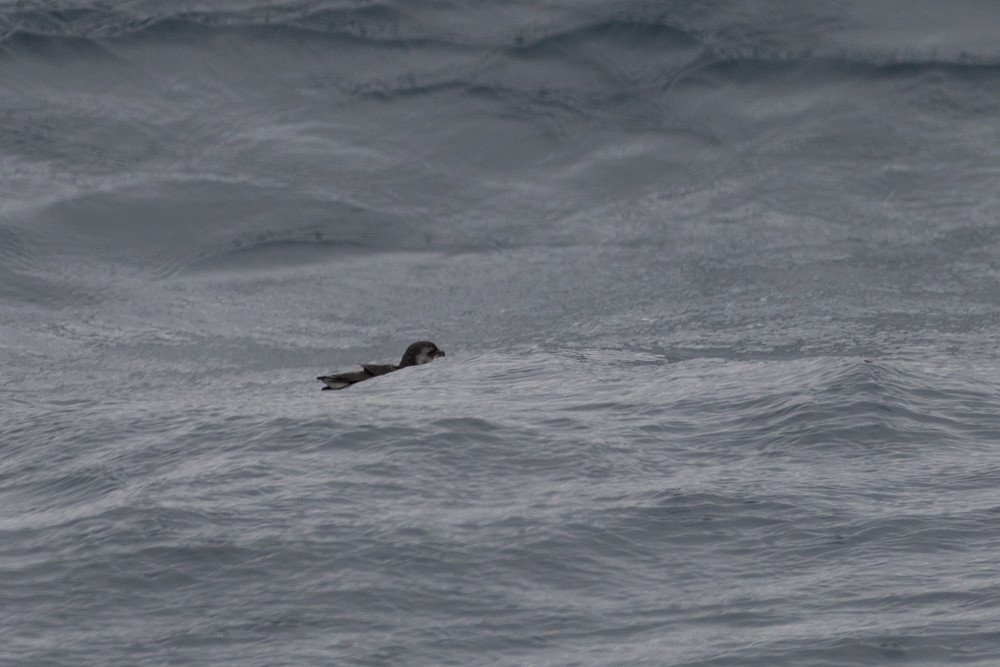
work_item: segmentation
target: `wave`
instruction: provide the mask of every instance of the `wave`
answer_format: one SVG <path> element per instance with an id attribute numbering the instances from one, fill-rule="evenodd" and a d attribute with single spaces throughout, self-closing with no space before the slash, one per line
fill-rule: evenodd
<path id="1" fill-rule="evenodd" d="M 391 212 L 334 200 L 309 199 L 266 185 L 198 181 L 158 183 L 112 191 L 84 194 L 49 204 L 32 216 L 36 239 L 23 238 L 12 230 L 0 227 L 0 241 L 10 237 L 0 250 L 0 267 L 52 274 L 54 257 L 72 258 L 76 265 L 111 263 L 125 267 L 132 267 L 161 276 L 188 270 L 231 269 L 238 266 L 246 270 L 287 263 L 302 263 L 346 253 L 426 249 L 427 236 L 408 233 L 406 222 Z"/>
<path id="2" fill-rule="evenodd" d="M 955 385 L 946 378 L 932 376 L 906 363 L 845 358 L 841 360 L 826 358 L 778 365 L 773 387 L 762 387 L 759 396 L 723 396 L 724 405 L 715 406 L 719 413 L 718 427 L 707 438 L 739 446 L 745 454 L 747 446 L 767 456 L 785 456 L 800 451 L 829 449 L 838 452 L 856 448 L 861 456 L 898 456 L 930 446 L 948 449 L 982 439 L 983 428 L 992 432 L 1000 428 L 989 407 L 994 391 L 988 387 L 977 388 L 966 383 Z"/>
<path id="3" fill-rule="evenodd" d="M 346 37 L 372 41 L 405 43 L 429 39 L 403 27 L 403 13 L 388 6 L 375 4 L 347 7 L 278 6 L 267 4 L 238 10 L 192 10 L 181 7 L 167 11 L 142 12 L 141 8 L 121 9 L 82 7 L 69 9 L 12 11 L 0 14 L 0 28 L 5 40 L 18 36 L 28 36 L 86 40 L 147 40 L 188 38 L 215 33 L 242 31 L 249 35 L 263 35 L 282 36 L 312 34 Z"/>
<path id="4" fill-rule="evenodd" d="M 674 11 L 594 7 L 528 11 L 487 22 L 488 14 L 430 4 L 262 3 L 216 11 L 184 4 L 112 3 L 0 11 L 1 46 L 16 57 L 0 62 L 12 90 L 0 144 L 16 157 L 19 181 L 8 186 L 28 209 L 44 208 L 33 220 L 42 242 L 0 237 L 0 262 L 9 292 L 46 290 L 38 279 L 69 255 L 85 264 L 138 265 L 157 274 L 309 262 L 343 253 L 413 250 L 481 250 L 514 243 L 581 242 L 584 217 L 614 229 L 615 243 L 626 243 L 613 215 L 576 215 L 595 200 L 568 194 L 565 211 L 539 221 L 555 208 L 543 200 L 565 185 L 632 193 L 655 170 L 682 192 L 701 159 L 717 174 L 744 167 L 717 159 L 727 146 L 730 117 L 711 122 L 715 108 L 727 113 L 748 99 L 742 92 L 705 103 L 700 88 L 750 84 L 753 99 L 773 93 L 752 85 L 788 76 L 787 90 L 805 81 L 941 76 L 995 82 L 1000 68 L 987 53 L 958 57 L 803 47 L 787 25 L 771 30 L 760 20 L 731 25 Z M 973 113 L 990 113 L 995 109 L 976 85 L 957 96 L 946 90 L 934 100 Z M 510 192 L 538 177 L 545 181 L 528 207 Z M 806 35 L 832 29 L 819 19 L 802 27 Z M 775 131 L 787 136 L 787 117 L 776 113 Z M 480 163 L 483 145 L 505 146 Z M 867 97 L 869 90 L 837 90 L 836 95 Z M 424 183 L 438 184 L 440 190 L 423 199 Z M 626 145 L 624 154 L 601 143 Z"/>
<path id="5" fill-rule="evenodd" d="M 210 10 L 179 7 L 172 10 L 92 6 L 0 11 L 0 43 L 7 53 L 44 56 L 109 56 L 120 47 L 162 42 L 207 43 L 221 34 L 255 41 L 268 48 L 276 44 L 371 48 L 411 51 L 434 47 L 460 50 L 488 68 L 499 57 L 518 61 L 555 59 L 583 63 L 611 72 L 635 74 L 668 67 L 677 74 L 707 68 L 713 71 L 768 74 L 780 69 L 811 64 L 819 70 L 856 74 L 860 71 L 890 76 L 930 68 L 983 72 L 1000 69 L 1000 51 L 975 51 L 962 44 L 930 48 L 914 43 L 912 47 L 875 43 L 847 46 L 823 43 L 823 37 L 842 26 L 823 16 L 785 26 L 778 21 L 729 24 L 724 14 L 708 21 L 691 11 L 650 11 L 643 5 L 564 11 L 556 20 L 526 12 L 523 19 L 514 14 L 471 31 L 448 28 L 449 23 L 432 6 L 406 8 L 390 3 L 326 6 L 322 3 L 262 3 L 239 9 Z M 663 61 L 667 54 L 674 55 L 676 62 Z"/>
<path id="6" fill-rule="evenodd" d="M 38 240 L 25 233 L 0 225 L 0 301 L 17 302 L 29 304 L 43 304 L 49 306 L 61 306 L 73 304 L 88 304 L 94 302 L 93 295 L 73 280 L 54 275 L 47 265 Z"/>

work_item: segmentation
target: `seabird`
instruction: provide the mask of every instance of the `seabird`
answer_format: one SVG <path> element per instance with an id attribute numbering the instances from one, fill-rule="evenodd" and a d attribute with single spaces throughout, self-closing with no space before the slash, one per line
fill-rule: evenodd
<path id="1" fill-rule="evenodd" d="M 323 376 L 318 376 L 317 379 L 327 384 L 322 390 L 342 389 L 373 377 L 383 375 L 410 366 L 426 364 L 437 358 L 446 356 L 444 351 L 438 348 L 432 341 L 418 341 L 408 346 L 398 365 L 386 364 L 360 364 L 363 370 Z"/>

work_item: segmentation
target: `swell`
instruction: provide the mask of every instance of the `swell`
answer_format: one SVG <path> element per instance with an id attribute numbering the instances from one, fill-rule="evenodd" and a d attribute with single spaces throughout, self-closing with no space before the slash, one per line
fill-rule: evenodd
<path id="1" fill-rule="evenodd" d="M 287 193 L 267 185 L 169 182 L 105 193 L 86 194 L 45 206 L 31 217 L 38 239 L 24 239 L 0 228 L 0 241 L 6 233 L 14 241 L 0 249 L 0 272 L 8 266 L 30 275 L 59 275 L 67 258 L 72 258 L 75 266 L 99 267 L 105 264 L 132 266 L 163 277 L 179 271 L 241 268 L 245 270 L 280 264 L 328 259 L 331 255 L 379 251 L 424 249 L 424 239 L 407 232 L 406 221 L 391 212 L 335 200 L 292 198 Z"/>
<path id="2" fill-rule="evenodd" d="M 39 244 L 26 233 L 15 231 L 5 226 L 0 226 L 0 301 L 59 307 L 72 304 L 89 304 L 94 302 L 94 296 L 76 282 L 71 279 L 54 275 L 41 256 Z"/>
<path id="3" fill-rule="evenodd" d="M 767 79 L 784 72 L 806 70 L 814 78 L 890 78 L 915 76 L 931 71 L 959 77 L 995 78 L 1000 71 L 1000 52 L 935 51 L 916 45 L 911 49 L 870 47 L 851 49 L 821 48 L 800 45 L 804 38 L 770 34 L 764 26 L 697 26 L 685 16 L 628 14 L 609 9 L 603 16 L 576 15 L 539 27 L 524 19 L 495 28 L 491 34 L 473 36 L 458 30 L 435 27 L 418 13 L 379 3 L 353 7 L 322 8 L 258 6 L 236 11 L 184 11 L 147 13 L 89 7 L 66 10 L 33 10 L 0 12 L 0 45 L 6 54 L 52 58 L 122 57 L 121 48 L 167 43 L 199 44 L 214 50 L 216 37 L 225 36 L 268 50 L 276 47 L 329 49 L 360 48 L 393 56 L 443 48 L 468 55 L 468 68 L 429 80 L 425 77 L 397 82 L 400 92 L 433 92 L 456 85 L 466 85 L 471 93 L 482 89 L 499 63 L 531 62 L 537 67 L 550 60 L 570 63 L 639 86 L 672 86 L 688 82 L 702 85 L 706 73 L 723 80 Z M 804 27 L 821 36 L 822 24 Z"/>
<path id="4" fill-rule="evenodd" d="M 783 376 L 783 385 L 750 397 L 727 397 L 719 409 L 719 418 L 715 427 L 698 435 L 702 438 L 749 445 L 761 452 L 784 455 L 799 450 L 830 449 L 834 451 L 855 449 L 865 455 L 907 456 L 915 452 L 925 453 L 930 445 L 948 452 L 974 445 L 988 435 L 1000 435 L 1000 422 L 989 408 L 993 394 L 988 387 L 952 386 L 947 379 L 934 376 L 891 361 L 881 362 L 847 359 L 812 368 L 810 363 Z"/>
<path id="5" fill-rule="evenodd" d="M 241 34 L 249 38 L 297 39 L 311 35 L 326 36 L 334 43 L 340 40 L 360 40 L 387 44 L 412 45 L 435 40 L 404 28 L 400 13 L 387 7 L 371 5 L 364 7 L 310 10 L 274 7 L 251 8 L 239 11 L 185 11 L 148 13 L 92 8 L 47 11 L 43 10 L 17 11 L 0 14 L 0 29 L 5 43 L 13 43 L 19 40 L 76 40 L 78 44 L 131 43 L 166 41 L 188 41 L 224 34 Z"/>

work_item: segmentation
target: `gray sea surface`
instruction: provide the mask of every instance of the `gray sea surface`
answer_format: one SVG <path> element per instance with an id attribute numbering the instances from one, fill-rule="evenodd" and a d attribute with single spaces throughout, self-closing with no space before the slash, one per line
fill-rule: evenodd
<path id="1" fill-rule="evenodd" d="M 0 1 L 0 665 L 286 665 L 791 666 L 1000 664 L 1000 45 L 1000 4 L 990 1 L 545 2 L 116 0 Z M 315 376 L 398 359 L 410 341 L 434 340 L 448 357 L 339 391 L 321 391 Z"/>

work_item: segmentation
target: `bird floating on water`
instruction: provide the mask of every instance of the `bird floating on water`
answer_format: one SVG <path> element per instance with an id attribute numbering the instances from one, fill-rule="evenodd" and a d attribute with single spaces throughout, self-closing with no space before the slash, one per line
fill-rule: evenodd
<path id="1" fill-rule="evenodd" d="M 410 366 L 426 364 L 446 354 L 431 341 L 417 341 L 408 346 L 398 365 L 388 364 L 361 364 L 362 370 L 322 376 L 316 378 L 325 383 L 323 390 L 342 389 L 362 381 Z"/>

